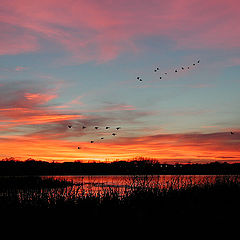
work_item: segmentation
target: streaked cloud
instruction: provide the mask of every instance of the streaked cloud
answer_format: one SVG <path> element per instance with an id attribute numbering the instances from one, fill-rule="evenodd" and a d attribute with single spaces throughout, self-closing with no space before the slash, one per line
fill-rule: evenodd
<path id="1" fill-rule="evenodd" d="M 136 156 L 143 156 L 156 158 L 164 162 L 190 162 L 229 161 L 240 161 L 240 156 L 239 152 L 240 144 L 240 129 L 235 135 L 231 135 L 227 132 L 219 132 L 208 134 L 195 133 L 185 134 L 161 134 L 148 136 L 132 137 L 121 137 L 117 140 L 113 138 L 109 138 L 103 141 L 98 140 L 93 144 L 85 141 L 81 141 L 81 139 L 73 141 L 68 139 L 49 138 L 43 134 L 34 134 L 26 136 L 0 138 L 0 144 L 4 149 L 8 149 L 8 152 L 3 151 L 2 154 L 11 154 L 11 152 L 15 151 L 15 156 L 23 156 L 26 150 L 25 156 L 38 157 L 37 152 L 41 151 L 41 155 L 40 159 L 51 160 L 55 160 L 56 159 L 61 161 L 83 159 L 93 159 L 102 160 L 109 158 L 127 159 Z M 77 146 L 81 146 L 81 151 L 77 150 Z M 14 145 L 19 147 L 14 150 Z"/>
<path id="2" fill-rule="evenodd" d="M 58 93 L 53 89 L 46 89 L 38 85 L 24 83 L 20 85 L 13 86 L 10 84 L 5 83 L 0 89 L 0 112 L 1 114 L 0 119 L 11 124 L 19 125 L 32 124 L 42 124 L 52 122 L 64 121 L 79 118 L 83 118 L 85 117 L 78 113 L 62 112 L 57 109 L 54 104 L 50 104 L 51 100 L 58 98 Z"/>
<path id="3" fill-rule="evenodd" d="M 184 0 L 175 0 L 170 2 L 164 1 L 120 1 L 112 3 L 108 1 L 74 1 L 70 3 L 62 0 L 45 0 L 38 2 L 33 2 L 29 0 L 24 0 L 20 1 L 14 0 L 10 2 L 3 0 L 2 5 L 3 10 L 0 16 L 0 27 L 2 34 L 0 48 L 0 54 L 17 54 L 25 52 L 37 51 L 46 47 L 41 43 L 41 39 L 56 43 L 58 48 L 62 48 L 69 53 L 68 61 L 77 62 L 83 62 L 95 60 L 101 62 L 112 60 L 125 51 L 137 51 L 136 39 L 145 37 L 158 35 L 163 36 L 175 42 L 178 48 L 196 49 L 207 48 L 239 48 L 239 39 L 240 32 L 237 24 L 240 19 L 238 12 L 238 2 L 235 0 L 226 1 L 222 0 L 212 0 L 205 3 L 199 0 L 192 2 Z"/>

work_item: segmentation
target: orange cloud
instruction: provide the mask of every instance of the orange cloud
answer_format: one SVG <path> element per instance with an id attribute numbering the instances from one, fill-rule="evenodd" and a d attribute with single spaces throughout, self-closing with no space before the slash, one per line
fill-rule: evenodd
<path id="1" fill-rule="evenodd" d="M 29 91 L 31 90 L 30 86 L 28 90 L 22 89 L 26 86 L 23 83 L 23 86 L 17 85 L 20 89 L 15 89 L 15 86 L 13 87 L 4 84 L 0 91 L 0 121 L 5 123 L 5 126 L 11 127 L 24 125 L 39 124 L 45 124 L 55 122 L 60 122 L 67 121 L 75 119 L 83 119 L 86 117 L 78 113 L 66 110 L 64 112 L 58 109 L 56 104 L 52 105 L 50 103 L 52 100 L 57 98 L 58 94 L 53 90 L 40 89 L 37 91 Z"/>
<path id="2" fill-rule="evenodd" d="M 24 97 L 28 100 L 35 103 L 36 104 L 42 104 L 51 100 L 57 97 L 57 95 L 55 94 L 51 94 L 35 93 L 30 93 L 26 92 L 28 93 L 24 93 Z"/>
<path id="3" fill-rule="evenodd" d="M 63 161 L 86 160 L 105 160 L 106 158 L 115 159 L 126 159 L 138 156 L 142 156 L 156 158 L 164 162 L 186 162 L 190 161 L 195 162 L 224 161 L 236 161 L 240 162 L 240 130 L 231 136 L 228 132 L 223 132 L 207 134 L 196 133 L 188 134 L 162 134 L 150 136 L 136 137 L 130 137 L 108 138 L 104 141 L 96 140 L 93 144 L 88 141 L 75 141 L 59 139 L 49 139 L 48 136 L 34 134 L 27 136 L 9 136 L 5 138 L 0 138 L 0 146 L 3 151 L 1 152 L 2 156 L 9 156 L 25 158 L 28 157 L 50 161 L 55 160 Z M 80 146 L 80 151 L 76 148 Z"/>
<path id="4" fill-rule="evenodd" d="M 24 117 L 13 120 L 11 120 L 11 122 L 15 122 L 19 124 L 42 124 L 47 123 L 61 121 L 77 119 L 82 118 L 85 118 L 80 115 L 66 115 L 68 114 L 62 115 L 56 115 L 58 114 L 53 115 L 46 113 L 44 114 L 46 115 L 41 115 L 29 116 L 26 118 Z"/>

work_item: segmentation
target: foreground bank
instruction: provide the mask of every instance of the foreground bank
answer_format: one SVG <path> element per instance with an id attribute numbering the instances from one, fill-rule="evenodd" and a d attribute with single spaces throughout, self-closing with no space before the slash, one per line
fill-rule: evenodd
<path id="1" fill-rule="evenodd" d="M 70 181 L 50 179 L 45 179 L 38 177 L 20 178 L 9 178 L 5 177 L 1 179 L 0 192 L 0 209 L 30 210 L 38 210 L 54 211 L 63 213 L 65 211 L 77 217 L 84 219 L 111 219 L 115 221 L 136 221 L 141 222 L 156 219 L 159 221 L 177 219 L 185 220 L 194 219 L 200 221 L 205 221 L 211 219 L 211 221 L 224 221 L 228 218 L 228 221 L 236 219 L 240 212 L 239 201 L 240 203 L 240 185 L 238 176 L 227 176 L 213 183 L 207 182 L 201 185 L 191 185 L 184 187 L 174 187 L 174 183 L 166 188 L 161 188 L 156 185 L 151 186 L 149 179 L 146 175 L 143 183 L 142 179 L 135 177 L 133 185 L 123 194 L 118 191 L 117 188 L 109 187 L 102 191 L 93 191 L 89 188 L 87 192 L 82 185 L 77 185 Z"/>

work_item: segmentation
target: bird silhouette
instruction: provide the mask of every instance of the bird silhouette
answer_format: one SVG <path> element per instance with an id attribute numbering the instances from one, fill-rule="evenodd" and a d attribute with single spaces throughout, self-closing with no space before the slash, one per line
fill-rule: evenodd
<path id="1" fill-rule="evenodd" d="M 80 149 L 80 147 L 77 148 Z"/>
<path id="2" fill-rule="evenodd" d="M 68 125 L 68 128 L 72 128 L 72 126 L 70 125 Z"/>
<path id="3" fill-rule="evenodd" d="M 195 63 L 193 63 L 193 66 L 195 66 Z"/>
<path id="4" fill-rule="evenodd" d="M 186 68 L 190 69 L 190 67 L 188 67 Z"/>
<path id="5" fill-rule="evenodd" d="M 234 134 L 234 132 L 229 133 L 232 134 Z"/>
<path id="6" fill-rule="evenodd" d="M 82 129 L 85 129 L 87 127 L 83 126 L 82 125 Z"/>
<path id="7" fill-rule="evenodd" d="M 112 133 L 113 136 L 116 136 L 116 133 Z"/>
<path id="8" fill-rule="evenodd" d="M 200 60 L 198 60 L 197 63 L 200 63 Z"/>
<path id="9" fill-rule="evenodd" d="M 159 70 L 158 66 L 157 69 L 158 70 Z"/>
<path id="10" fill-rule="evenodd" d="M 177 72 L 177 70 L 174 71 Z"/>
<path id="11" fill-rule="evenodd" d="M 167 75 L 166 71 L 165 74 L 166 75 Z"/>
<path id="12" fill-rule="evenodd" d="M 90 143 L 94 143 L 94 141 L 90 141 Z"/>
<path id="13" fill-rule="evenodd" d="M 162 79 L 162 77 L 159 78 Z"/>
<path id="14" fill-rule="evenodd" d="M 120 128 L 121 127 L 117 127 L 116 130 L 119 130 Z"/>
<path id="15" fill-rule="evenodd" d="M 141 77 L 137 77 L 138 81 L 140 78 Z"/>
<path id="16" fill-rule="evenodd" d="M 182 67 L 182 70 L 184 70 L 184 67 Z"/>
<path id="17" fill-rule="evenodd" d="M 104 139 L 104 137 L 101 137 L 101 139 Z"/>
<path id="18" fill-rule="evenodd" d="M 95 129 L 98 129 L 100 127 L 95 127 Z"/>
<path id="19" fill-rule="evenodd" d="M 106 127 L 106 129 L 109 129 L 111 127 Z"/>
<path id="20" fill-rule="evenodd" d="M 139 81 L 142 81 L 142 79 L 139 79 Z"/>

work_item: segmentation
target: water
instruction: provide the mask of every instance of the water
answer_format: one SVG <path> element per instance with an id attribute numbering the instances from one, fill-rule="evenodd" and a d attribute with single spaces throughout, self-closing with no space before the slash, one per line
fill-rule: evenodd
<path id="1" fill-rule="evenodd" d="M 239 182 L 240 179 L 239 176 L 231 175 L 141 175 L 137 176 L 129 175 L 103 175 L 99 176 L 45 176 L 41 178 L 54 178 L 52 179 L 71 181 L 74 185 L 70 188 L 76 195 L 76 191 L 82 194 L 82 192 L 94 194 L 101 194 L 107 191 L 112 190 L 116 191 L 119 195 L 123 195 L 128 193 L 139 188 L 157 188 L 163 190 L 167 190 L 174 189 L 179 190 L 188 188 L 196 186 L 212 185 L 218 182 L 224 182 L 233 180 Z"/>
<path id="2" fill-rule="evenodd" d="M 74 202 L 87 197 L 96 197 L 99 199 L 109 196 L 113 196 L 121 199 L 132 194 L 135 190 L 146 190 L 148 191 L 157 190 L 158 193 L 162 192 L 166 192 L 170 190 L 180 190 L 190 188 L 197 186 L 211 186 L 218 182 L 230 183 L 231 182 L 240 182 L 240 177 L 232 175 L 142 175 L 138 176 L 116 175 L 111 176 L 107 175 L 108 176 L 47 176 L 28 178 L 30 177 L 15 177 L 8 182 L 4 188 L 4 178 L 0 179 L 0 202 L 4 203 L 13 201 L 17 201 L 20 204 L 37 204 L 39 203 L 51 206 L 55 204 L 59 200 L 70 200 Z M 56 185 L 56 181 L 41 182 L 41 178 L 43 180 L 49 179 L 60 180 Z"/>

